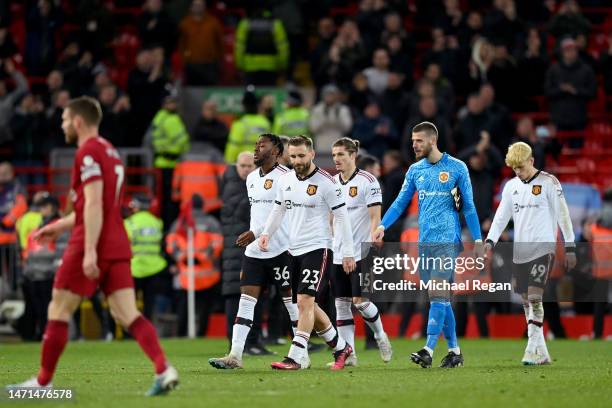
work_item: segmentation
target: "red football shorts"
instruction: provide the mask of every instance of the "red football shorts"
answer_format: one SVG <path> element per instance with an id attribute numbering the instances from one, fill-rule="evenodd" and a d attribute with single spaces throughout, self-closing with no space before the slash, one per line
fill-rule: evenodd
<path id="1" fill-rule="evenodd" d="M 83 254 L 74 253 L 70 253 L 68 248 L 62 259 L 62 262 L 55 276 L 53 287 L 56 289 L 65 289 L 84 297 L 91 297 L 99 287 L 107 297 L 119 289 L 130 288 L 134 288 L 134 283 L 131 273 L 130 260 L 98 260 L 98 266 L 100 270 L 98 279 L 90 279 L 85 276 L 82 269 Z"/>

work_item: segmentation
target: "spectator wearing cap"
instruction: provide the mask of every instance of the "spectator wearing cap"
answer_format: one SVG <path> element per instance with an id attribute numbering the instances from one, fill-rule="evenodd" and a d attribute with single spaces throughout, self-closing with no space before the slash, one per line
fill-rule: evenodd
<path id="1" fill-rule="evenodd" d="M 380 160 L 387 149 L 397 147 L 398 143 L 398 134 L 396 129 L 390 118 L 382 114 L 379 104 L 375 100 L 371 100 L 366 106 L 361 117 L 357 121 L 354 126 L 352 135 L 355 139 L 360 141 L 360 147 Z"/>
<path id="2" fill-rule="evenodd" d="M 231 164 L 235 163 L 240 153 L 244 151 L 253 151 L 256 141 L 262 133 L 269 133 L 271 130 L 271 123 L 265 116 L 259 113 L 259 101 L 253 86 L 248 86 L 242 98 L 243 114 L 239 119 L 234 121 L 232 124 L 227 145 L 225 149 L 225 159 L 226 163 Z"/>
<path id="3" fill-rule="evenodd" d="M 593 70 L 585 63 L 578 58 L 578 52 L 575 40 L 571 38 L 566 38 L 561 43 L 561 57 L 560 61 L 551 66 L 547 72 L 545 86 L 546 92 L 549 102 L 552 123 L 556 125 L 557 129 L 565 131 L 582 130 L 587 126 L 587 107 L 589 100 L 595 97 L 597 89 L 597 82 Z"/>
<path id="4" fill-rule="evenodd" d="M 130 209 L 132 213 L 124 222 L 126 231 L 131 244 L 132 257 L 131 262 L 131 270 L 135 285 L 137 296 L 143 299 L 143 313 L 148 319 L 152 318 L 156 294 L 161 286 L 160 276 L 167 266 L 167 262 L 162 253 L 162 248 L 164 228 L 162 220 L 157 217 L 150 212 L 151 200 L 147 195 L 137 194 L 132 199 L 130 203 Z"/>
<path id="5" fill-rule="evenodd" d="M 189 135 L 181 118 L 177 110 L 178 105 L 177 96 L 171 92 L 165 97 L 161 110 L 155 115 L 145 138 L 145 145 L 151 146 L 154 156 L 154 167 L 160 169 L 162 174 L 162 190 L 161 213 L 164 223 L 168 225 L 174 220 L 178 209 L 175 203 L 171 202 L 172 182 L 174 169 L 182 154 L 188 151 L 190 147 Z"/>
<path id="6" fill-rule="evenodd" d="M 29 231 L 23 250 L 23 289 L 26 306 L 24 324 L 21 333 L 24 338 L 31 340 L 40 341 L 44 332 L 47 321 L 47 308 L 51 299 L 53 282 L 55 272 L 59 266 L 63 253 L 68 241 L 69 233 L 64 233 L 55 239 L 42 242 L 33 239 L 39 229 L 59 219 L 59 200 L 45 192 L 37 197 L 34 204 L 39 216 L 37 225 Z"/>
<path id="7" fill-rule="evenodd" d="M 349 107 L 340 101 L 340 92 L 337 86 L 328 83 L 322 90 L 322 100 L 313 107 L 310 118 L 310 127 L 317 152 L 331 153 L 331 147 L 334 141 L 349 134 L 353 125 L 351 114 Z"/>
<path id="8" fill-rule="evenodd" d="M 217 149 L 222 154 L 225 150 L 228 138 L 229 129 L 225 122 L 224 122 L 218 118 L 217 103 L 212 100 L 205 100 L 202 105 L 201 115 L 191 133 L 194 142 L 201 142 L 208 143 Z"/>
<path id="9" fill-rule="evenodd" d="M 273 132 L 278 135 L 292 136 L 303 135 L 309 135 L 309 130 L 308 126 L 310 115 L 309 111 L 303 105 L 303 99 L 301 93 L 298 91 L 294 90 L 289 92 L 285 102 L 286 108 L 275 116 Z"/>
<path id="10" fill-rule="evenodd" d="M 188 15 L 182 19 L 179 25 L 179 37 L 178 48 L 183 60 L 185 68 L 186 84 L 194 86 L 211 85 L 218 83 L 219 67 L 223 57 L 223 29 L 218 20 L 206 10 L 206 2 L 202 0 L 193 0 Z"/>

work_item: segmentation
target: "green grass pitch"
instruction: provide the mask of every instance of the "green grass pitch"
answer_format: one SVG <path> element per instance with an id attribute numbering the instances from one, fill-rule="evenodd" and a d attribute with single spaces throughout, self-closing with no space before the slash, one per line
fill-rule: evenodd
<path id="1" fill-rule="evenodd" d="M 408 355 L 422 346 L 422 341 L 399 340 L 394 342 L 394 360 L 388 364 L 382 363 L 377 351 L 363 351 L 363 342 L 358 342 L 359 367 L 333 373 L 324 366 L 332 356 L 326 351 L 311 354 L 313 368 L 297 372 L 272 371 L 268 364 L 287 353 L 288 346 L 271 347 L 280 354 L 270 357 L 245 357 L 243 370 L 219 371 L 209 366 L 207 358 L 222 356 L 226 350 L 226 342 L 221 340 L 164 340 L 163 346 L 172 362 L 180 372 L 181 384 L 175 392 L 163 397 L 149 399 L 141 396 L 152 383 L 152 366 L 133 341 L 106 342 L 74 342 L 69 344 L 60 363 L 54 382 L 55 388 L 72 388 L 75 393 L 75 401 L 46 402 L 47 406 L 86 407 L 256 407 L 278 408 L 317 407 L 454 407 L 506 406 L 557 407 L 574 407 L 587 408 L 612 406 L 612 343 L 600 341 L 583 342 L 559 340 L 548 343 L 554 362 L 551 366 L 525 367 L 519 365 L 525 343 L 521 340 L 464 340 L 460 342 L 467 366 L 453 370 L 423 369 L 409 362 Z M 24 381 L 37 371 L 40 348 L 39 344 L 2 344 L 0 348 L 0 385 Z M 445 344 L 442 339 L 434 359 L 437 365 L 445 352 Z M 3 389 L 0 405 L 11 406 Z M 38 405 L 42 402 L 18 402 L 16 406 Z"/>

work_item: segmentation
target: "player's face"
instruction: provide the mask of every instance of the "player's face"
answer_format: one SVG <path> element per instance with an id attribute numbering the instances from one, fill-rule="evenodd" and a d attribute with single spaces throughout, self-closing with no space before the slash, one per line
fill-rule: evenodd
<path id="1" fill-rule="evenodd" d="M 264 137 L 260 137 L 255 146 L 254 153 L 254 160 L 257 167 L 261 166 L 265 163 L 270 160 L 271 157 L 278 153 L 275 147 L 270 140 Z"/>
<path id="2" fill-rule="evenodd" d="M 534 160 L 535 159 L 531 158 L 518 165 L 519 166 L 513 166 L 512 168 L 518 178 L 524 181 L 529 180 L 527 179 L 533 175 L 534 166 L 533 168 L 533 166 Z"/>
<path id="3" fill-rule="evenodd" d="M 289 145 L 289 153 L 290 161 L 294 169 L 299 176 L 306 176 L 311 166 L 314 155 L 314 151 L 308 149 L 305 145 L 295 146 Z"/>
<path id="4" fill-rule="evenodd" d="M 69 109 L 64 109 L 62 116 L 62 129 L 64 133 L 66 143 L 69 144 L 75 143 L 77 140 L 77 134 L 74 125 L 74 118 L 70 113 Z"/>
<path id="5" fill-rule="evenodd" d="M 415 155 L 416 159 L 419 160 L 423 158 L 428 156 L 431 152 L 433 147 L 433 138 L 427 135 L 423 132 L 412 133 L 413 148 Z"/>
<path id="6" fill-rule="evenodd" d="M 355 155 L 346 150 L 345 146 L 337 146 L 332 148 L 332 157 L 334 161 L 335 166 L 337 171 L 343 172 L 351 168 L 351 164 L 354 168 L 355 162 Z"/>

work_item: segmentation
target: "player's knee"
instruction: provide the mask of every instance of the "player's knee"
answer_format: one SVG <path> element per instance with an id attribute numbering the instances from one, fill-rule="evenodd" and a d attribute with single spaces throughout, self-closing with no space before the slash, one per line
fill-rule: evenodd
<path id="1" fill-rule="evenodd" d="M 300 296 L 298 298 L 298 309 L 301 315 L 303 313 L 312 311 L 314 308 L 314 298 L 310 297 Z"/>
<path id="2" fill-rule="evenodd" d="M 69 306 L 66 302 L 63 302 L 59 299 L 53 298 L 48 306 L 48 320 L 52 320 L 69 321 L 74 311 Z"/>
<path id="3" fill-rule="evenodd" d="M 360 304 L 366 301 L 366 299 L 361 297 L 353 297 L 352 299 L 352 303 L 356 305 Z"/>
<path id="4" fill-rule="evenodd" d="M 125 328 L 128 328 L 133 321 L 137 319 L 140 313 L 135 306 L 131 307 L 128 305 L 123 305 L 119 307 L 115 306 L 115 307 L 111 306 L 110 308 L 111 314 L 117 322 L 120 325 Z"/>

